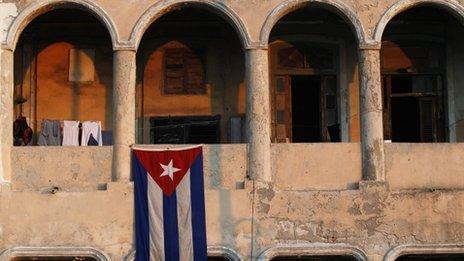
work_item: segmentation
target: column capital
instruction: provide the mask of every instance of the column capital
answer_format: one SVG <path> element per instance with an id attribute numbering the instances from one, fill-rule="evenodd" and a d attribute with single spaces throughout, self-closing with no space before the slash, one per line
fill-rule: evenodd
<path id="1" fill-rule="evenodd" d="M 259 42 L 254 42 L 249 45 L 245 46 L 245 51 L 258 50 L 268 50 L 268 45 L 262 44 Z"/>
<path id="2" fill-rule="evenodd" d="M 363 42 L 359 44 L 358 49 L 361 50 L 376 50 L 380 51 L 381 47 L 381 43 L 380 42 L 372 41 L 370 42 Z"/>
<path id="3" fill-rule="evenodd" d="M 113 48 L 113 52 L 119 52 L 123 51 L 132 52 L 137 52 L 137 49 L 136 48 L 132 46 L 122 45 L 117 45 L 119 46 L 114 46 Z"/>

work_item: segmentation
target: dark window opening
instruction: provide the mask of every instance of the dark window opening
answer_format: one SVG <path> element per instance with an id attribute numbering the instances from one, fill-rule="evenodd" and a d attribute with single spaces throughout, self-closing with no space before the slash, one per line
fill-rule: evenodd
<path id="1" fill-rule="evenodd" d="M 410 254 L 412 255 L 407 255 L 401 256 L 396 259 L 396 261 L 464 261 L 464 254 Z"/>
<path id="2" fill-rule="evenodd" d="M 326 256 L 289 256 L 273 258 L 272 261 L 357 261 L 356 257 L 350 256 L 330 255 Z"/>
<path id="3" fill-rule="evenodd" d="M 154 117 L 150 119 L 151 131 L 151 144 L 211 144 L 220 143 L 220 115 L 216 116 L 202 116 L 180 117 Z"/>
<path id="4" fill-rule="evenodd" d="M 384 123 L 385 139 L 389 139 L 395 142 L 437 142 L 444 141 L 444 123 L 443 92 L 441 89 L 441 75 L 384 75 L 383 83 L 384 87 Z"/>
<path id="5" fill-rule="evenodd" d="M 232 259 L 226 258 L 228 257 L 216 256 L 211 256 L 213 257 L 208 257 L 207 260 L 210 261 L 229 261 Z"/>
<path id="6" fill-rule="evenodd" d="M 321 125 L 320 94 L 321 79 L 317 76 L 293 76 L 292 79 L 291 93 L 292 101 L 292 142 L 317 142 L 321 141 Z"/>
<path id="7" fill-rule="evenodd" d="M 16 257 L 11 260 L 14 261 L 96 261 L 98 260 L 92 257 L 76 256 L 71 256 L 67 257 L 63 256 L 43 256 L 39 257 Z"/>

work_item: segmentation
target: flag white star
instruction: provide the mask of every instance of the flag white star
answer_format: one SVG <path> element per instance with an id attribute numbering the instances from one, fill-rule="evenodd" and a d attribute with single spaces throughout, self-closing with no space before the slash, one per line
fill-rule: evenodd
<path id="1" fill-rule="evenodd" d="M 160 176 L 161 177 L 165 176 L 169 176 L 172 181 L 173 179 L 174 173 L 179 171 L 182 169 L 175 168 L 173 165 L 173 161 L 172 158 L 168 165 L 160 164 L 164 171 L 163 172 Z"/>

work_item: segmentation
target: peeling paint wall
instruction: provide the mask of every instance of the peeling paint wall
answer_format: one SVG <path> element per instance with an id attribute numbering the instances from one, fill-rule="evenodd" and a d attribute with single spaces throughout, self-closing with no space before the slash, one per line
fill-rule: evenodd
<path id="1" fill-rule="evenodd" d="M 18 14 L 17 6 L 13 3 L 1 3 L 0 1 L 0 42 L 5 42 L 6 40 L 7 34 L 11 24 L 15 18 Z"/>

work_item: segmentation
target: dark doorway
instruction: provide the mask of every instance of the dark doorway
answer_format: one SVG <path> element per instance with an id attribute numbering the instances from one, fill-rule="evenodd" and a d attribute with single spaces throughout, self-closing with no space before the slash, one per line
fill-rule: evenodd
<path id="1" fill-rule="evenodd" d="M 392 128 L 392 137 L 394 142 L 420 142 L 421 135 L 420 134 L 420 115 L 419 102 L 417 98 L 411 97 L 399 97 L 391 99 L 391 106 L 392 110 L 391 114 Z"/>
<path id="2" fill-rule="evenodd" d="M 464 254 L 421 254 L 423 255 L 418 254 L 414 254 L 412 255 L 408 255 L 402 256 L 397 258 L 396 261 L 463 261 L 464 259 Z"/>
<path id="3" fill-rule="evenodd" d="M 354 261 L 358 260 L 355 257 L 351 256 L 291 256 L 287 257 L 281 257 L 273 258 L 272 261 Z"/>
<path id="4" fill-rule="evenodd" d="M 292 112 L 292 142 L 321 142 L 321 121 L 320 100 L 321 80 L 320 76 L 292 76 L 291 81 Z"/>

